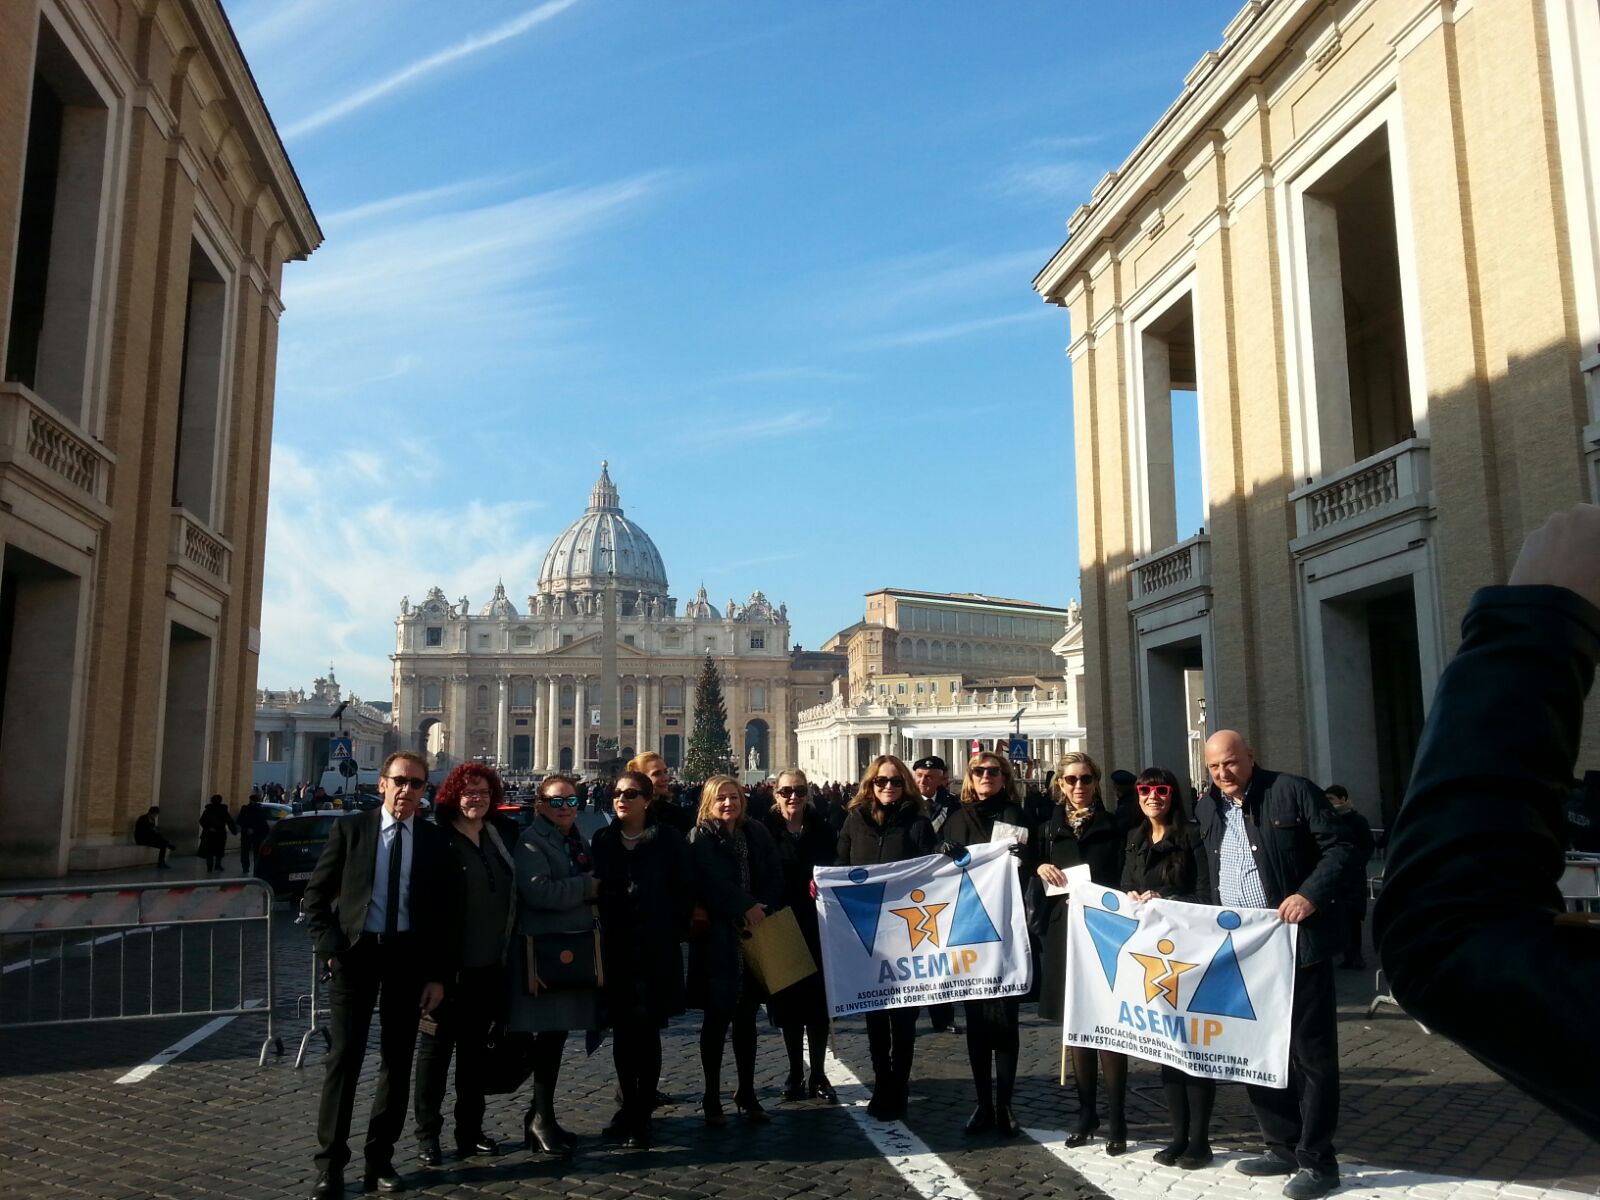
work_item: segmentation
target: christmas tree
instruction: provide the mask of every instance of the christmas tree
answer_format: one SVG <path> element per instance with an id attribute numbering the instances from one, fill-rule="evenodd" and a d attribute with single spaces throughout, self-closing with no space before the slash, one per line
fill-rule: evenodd
<path id="1" fill-rule="evenodd" d="M 696 687 L 694 722 L 682 770 L 684 779 L 701 783 L 712 775 L 731 771 L 732 753 L 720 675 L 709 653 L 705 659 Z"/>

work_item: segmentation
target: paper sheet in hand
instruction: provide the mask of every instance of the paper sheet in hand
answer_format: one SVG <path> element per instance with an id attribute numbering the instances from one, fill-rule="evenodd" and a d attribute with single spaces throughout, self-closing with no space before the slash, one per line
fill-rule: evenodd
<path id="1" fill-rule="evenodd" d="M 1011 824 L 997 820 L 992 828 L 990 844 L 1003 843 L 1009 844 L 1013 843 L 1024 844 L 1028 841 L 1028 832 L 1025 827 Z"/>
<path id="2" fill-rule="evenodd" d="M 1045 884 L 1045 896 L 1068 895 L 1074 887 L 1086 886 L 1092 883 L 1091 870 L 1089 864 L 1079 864 L 1065 869 L 1063 873 L 1067 882 L 1061 886 Z"/>

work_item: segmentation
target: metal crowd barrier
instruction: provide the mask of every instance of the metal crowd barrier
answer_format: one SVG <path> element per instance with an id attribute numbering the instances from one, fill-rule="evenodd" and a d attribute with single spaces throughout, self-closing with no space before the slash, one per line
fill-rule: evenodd
<path id="1" fill-rule="evenodd" d="M 293 1065 L 295 1069 L 302 1068 L 311 1039 L 320 1033 L 323 1039 L 325 1049 L 331 1049 L 331 1034 L 326 1018 L 330 1006 L 321 1000 L 321 989 L 331 978 L 331 969 L 319 958 L 314 947 L 310 954 L 309 992 L 296 997 L 296 1019 L 306 1012 L 308 1025 L 301 1039 Z M 295 919 L 296 926 L 303 927 L 307 920 L 302 901 L 302 907 Z"/>
<path id="2" fill-rule="evenodd" d="M 159 884 L 120 884 L 0 891 L 0 1028 L 41 1027 L 188 1016 L 265 1015 L 267 1029 L 257 1063 L 264 1066 L 268 1051 L 283 1055 L 283 1044 L 275 1029 L 272 917 L 273 895 L 269 885 L 253 878 Z"/>

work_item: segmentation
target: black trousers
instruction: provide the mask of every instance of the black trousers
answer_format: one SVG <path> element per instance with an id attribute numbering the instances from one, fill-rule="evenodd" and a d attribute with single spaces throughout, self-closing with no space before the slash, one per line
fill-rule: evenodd
<path id="1" fill-rule="evenodd" d="M 945 1031 L 950 1029 L 954 1023 L 954 1017 L 955 1007 L 953 1003 L 943 1003 L 945 1004 L 929 1005 L 927 1009 L 933 1029 L 937 1031 Z"/>
<path id="2" fill-rule="evenodd" d="M 612 1029 L 613 1058 L 622 1110 L 626 1121 L 635 1126 L 648 1121 L 653 1109 L 662 1067 L 661 1028 L 646 1016 L 631 1022 L 617 1022 Z"/>
<path id="3" fill-rule="evenodd" d="M 437 1034 L 419 1034 L 416 1057 L 415 1133 L 419 1137 L 439 1138 L 443 1126 L 442 1107 L 452 1053 L 456 1060 L 454 1126 L 456 1144 L 469 1145 L 481 1137 L 485 1107 L 484 1078 L 487 1066 L 487 1042 L 490 1026 L 505 1010 L 505 971 L 499 963 L 482 967 L 463 968 L 446 1004 L 439 1009 Z"/>
<path id="4" fill-rule="evenodd" d="M 319 1171 L 342 1171 L 350 1158 L 348 1137 L 374 1006 L 378 1004 L 380 1021 L 380 1069 L 363 1151 L 366 1173 L 381 1173 L 391 1168 L 393 1149 L 403 1128 L 409 1092 L 411 1063 L 416 1040 L 420 996 L 425 983 L 410 935 L 400 935 L 380 946 L 377 935 L 367 934 L 337 961 L 330 985 L 330 1023 L 331 1043 L 318 1111 L 318 1152 L 314 1159 Z"/>
<path id="5" fill-rule="evenodd" d="M 253 833 L 246 833 L 241 830 L 239 847 L 241 866 L 243 870 L 250 871 L 259 846 L 264 839 L 265 834 Z"/>
<path id="6" fill-rule="evenodd" d="M 875 1086 L 890 1083 L 904 1088 L 911 1073 L 915 1042 L 918 1008 L 911 1007 L 872 1011 L 865 1014 L 870 1057 L 875 1077 Z"/>
<path id="7" fill-rule="evenodd" d="M 1322 1173 L 1338 1172 L 1333 1140 L 1337 1129 L 1340 1086 L 1333 963 L 1325 961 L 1296 968 L 1290 1041 L 1289 1087 L 1281 1089 L 1247 1085 L 1246 1089 L 1270 1154 Z"/>

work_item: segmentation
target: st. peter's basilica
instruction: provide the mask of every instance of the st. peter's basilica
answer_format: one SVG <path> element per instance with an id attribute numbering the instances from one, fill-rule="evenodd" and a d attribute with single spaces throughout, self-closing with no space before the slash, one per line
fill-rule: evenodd
<path id="1" fill-rule="evenodd" d="M 434 751 L 441 764 L 476 757 L 502 763 L 514 773 L 591 769 L 608 754 L 602 729 L 614 727 L 621 757 L 656 748 L 672 767 L 680 766 L 693 723 L 695 680 L 708 653 L 721 671 L 732 748 L 743 766 L 764 773 L 790 760 L 793 704 L 787 610 L 755 591 L 743 605 L 730 601 L 719 611 L 703 589 L 679 612 L 661 556 L 648 534 L 625 516 L 605 463 L 583 514 L 555 538 L 543 561 L 535 589 L 520 612 L 503 586 L 474 614 L 465 596 L 453 603 L 435 586 L 418 606 L 402 599 L 394 655 L 394 712 L 401 743 Z M 604 638 L 607 589 L 614 596 L 616 637 Z M 805 707 L 825 694 L 809 687 Z"/>

